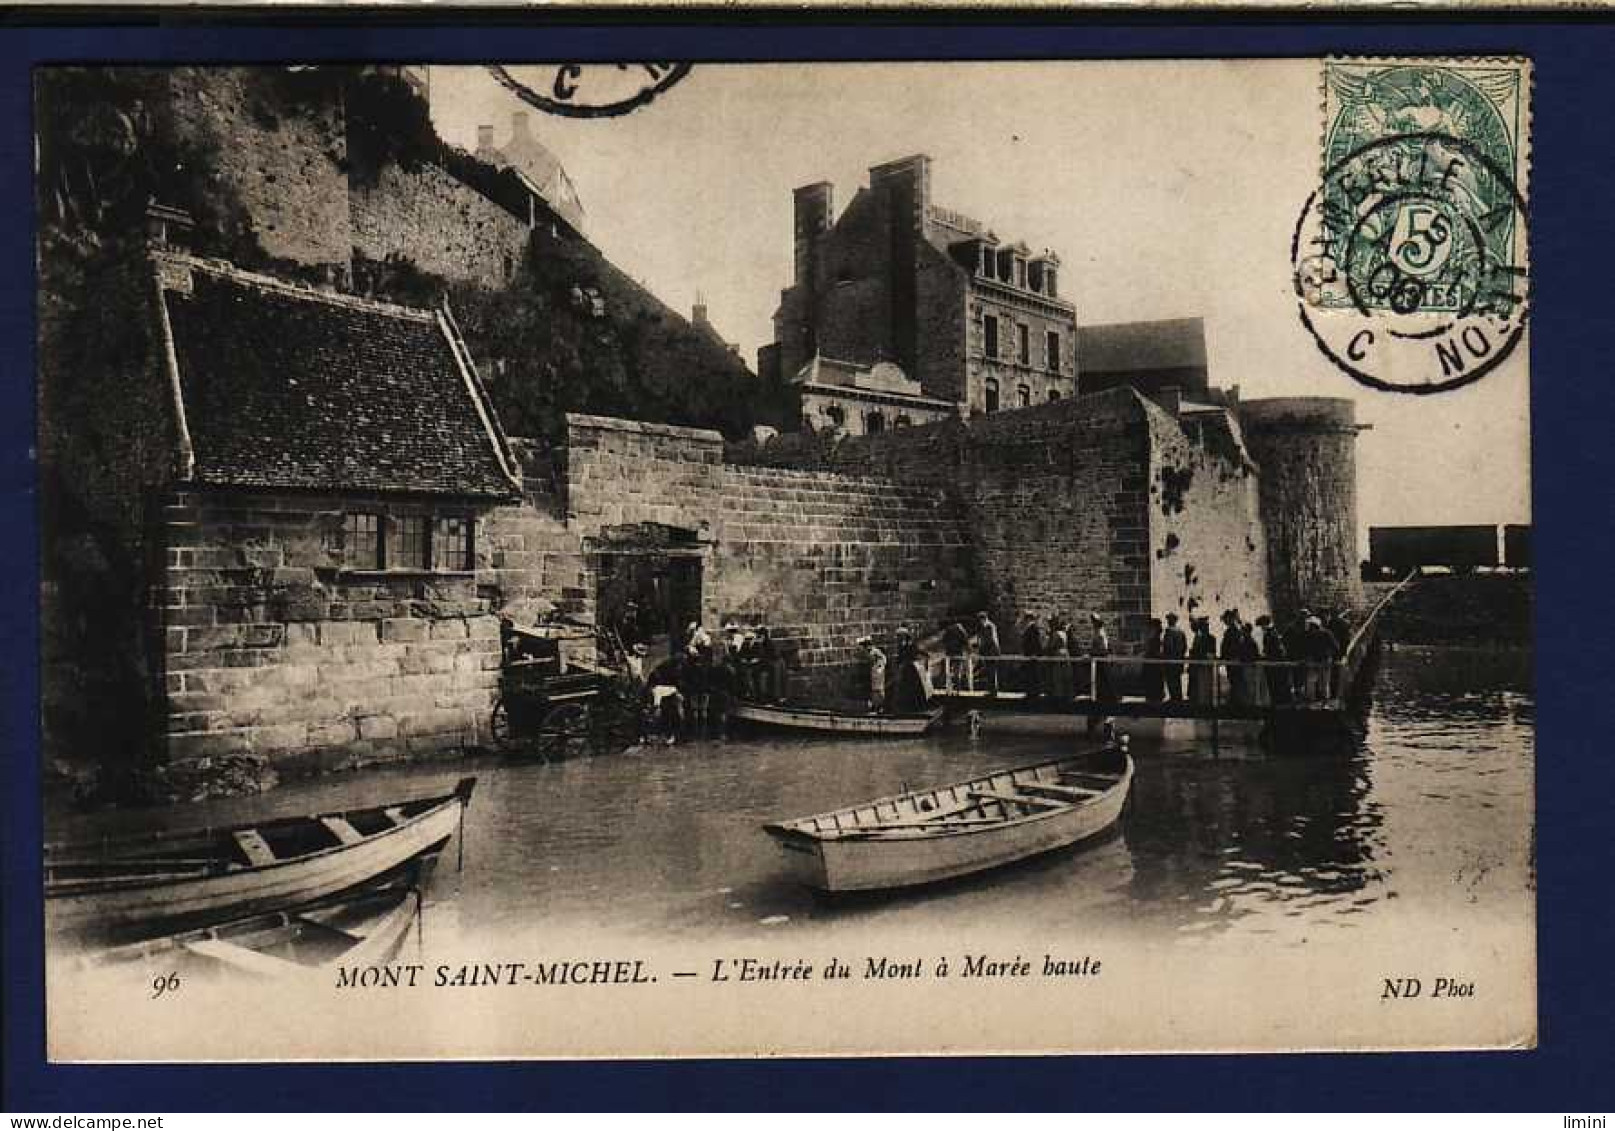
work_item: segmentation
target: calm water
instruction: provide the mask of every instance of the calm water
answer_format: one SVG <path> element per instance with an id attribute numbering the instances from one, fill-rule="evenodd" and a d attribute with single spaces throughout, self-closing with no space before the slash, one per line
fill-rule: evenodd
<path id="1" fill-rule="evenodd" d="M 545 922 L 663 935 L 818 933 L 922 922 L 928 931 L 1001 920 L 1051 928 L 1141 928 L 1185 943 L 1242 932 L 1281 943 L 1395 921 L 1399 910 L 1529 914 L 1532 873 L 1533 715 L 1529 654 L 1404 648 L 1385 655 L 1357 750 L 1333 755 L 1275 752 L 1225 740 L 1215 755 L 1204 737 L 1134 734 L 1134 799 L 1119 832 L 1093 845 L 923 893 L 850 902 L 823 900 L 782 880 L 760 823 L 1058 754 L 1083 740 L 1073 720 L 993 719 L 975 741 L 959 731 L 912 742 L 878 744 L 769 739 L 637 750 L 618 756 L 550 765 L 489 760 L 372 772 L 289 786 L 267 796 L 183 808 L 176 819 L 187 824 L 348 805 L 430 791 L 469 771 L 480 777 L 467 823 L 464 871 L 455 872 L 452 847 L 434 882 L 429 917 L 482 931 Z M 53 835 L 154 820 L 151 813 L 59 821 Z"/>

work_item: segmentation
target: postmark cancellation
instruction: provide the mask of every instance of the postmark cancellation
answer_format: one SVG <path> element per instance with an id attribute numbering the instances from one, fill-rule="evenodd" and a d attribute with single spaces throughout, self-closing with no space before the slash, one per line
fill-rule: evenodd
<path id="1" fill-rule="evenodd" d="M 1337 366 L 1368 387 L 1423 395 L 1466 386 L 1496 368 L 1518 344 L 1529 310 L 1528 209 L 1530 63 L 1522 59 L 1351 59 L 1324 62 L 1320 181 L 1297 222 L 1291 250 L 1300 318 L 1322 352 Z"/>

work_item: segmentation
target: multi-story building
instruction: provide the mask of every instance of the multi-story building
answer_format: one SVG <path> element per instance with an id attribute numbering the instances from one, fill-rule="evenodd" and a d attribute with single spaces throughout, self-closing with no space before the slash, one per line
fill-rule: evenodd
<path id="1" fill-rule="evenodd" d="M 530 130 L 528 113 L 518 110 L 511 114 L 511 136 L 503 147 L 495 145 L 493 125 L 478 125 L 475 157 L 497 167 L 514 169 L 534 194 L 546 202 L 557 215 L 581 234 L 585 226 L 585 211 L 574 184 L 561 162 Z"/>
<path id="2" fill-rule="evenodd" d="M 889 413 L 850 394 L 842 415 L 866 419 L 874 411 L 887 423 L 936 419 L 939 401 L 965 416 L 1060 399 L 1077 391 L 1075 307 L 1059 291 L 1060 259 L 1054 252 L 1003 239 L 981 222 L 931 203 L 929 156 L 915 155 L 871 168 L 868 183 L 837 218 L 832 185 L 821 182 L 794 190 L 795 266 L 793 284 L 782 292 L 775 318 L 775 342 L 761 351 L 761 372 L 800 384 L 829 366 L 856 372 L 898 369 L 906 380 L 918 384 L 914 404 L 893 407 Z M 889 401 L 893 384 L 889 376 L 879 384 Z M 854 392 L 868 382 L 851 381 L 846 387 Z M 816 427 L 832 421 L 809 418 Z"/>

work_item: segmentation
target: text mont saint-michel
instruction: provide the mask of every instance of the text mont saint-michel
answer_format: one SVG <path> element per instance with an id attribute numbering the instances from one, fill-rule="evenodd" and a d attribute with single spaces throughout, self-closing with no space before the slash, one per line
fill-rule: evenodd
<path id="1" fill-rule="evenodd" d="M 940 978 L 961 979 L 1091 978 L 1101 974 L 1101 960 L 1091 955 L 1061 956 L 1047 953 L 1031 957 L 969 953 L 956 956 L 920 957 L 865 956 L 850 960 L 763 959 L 749 956 L 711 958 L 703 968 L 668 971 L 668 981 L 693 980 L 732 984 L 858 980 L 893 981 Z M 664 980 L 644 959 L 569 959 L 533 962 L 462 963 L 394 963 L 338 967 L 334 984 L 337 989 L 442 989 L 532 986 L 641 986 Z"/>

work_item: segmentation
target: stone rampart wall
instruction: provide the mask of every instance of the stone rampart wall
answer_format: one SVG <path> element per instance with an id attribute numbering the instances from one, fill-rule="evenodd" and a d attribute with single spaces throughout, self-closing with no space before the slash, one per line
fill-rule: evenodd
<path id="1" fill-rule="evenodd" d="M 974 600 L 974 576 L 966 533 L 957 506 L 939 490 L 867 477 L 723 463 L 723 442 L 718 433 L 574 415 L 568 419 L 567 504 L 570 523 L 584 541 L 587 578 L 593 575 L 586 553 L 615 531 L 650 522 L 691 532 L 703 549 L 703 619 L 769 624 L 796 659 L 799 691 L 840 687 L 856 657 L 855 640 L 865 633 L 887 641 L 900 625 L 925 633 Z"/>
<path id="2" fill-rule="evenodd" d="M 499 289 L 509 283 L 521 262 L 529 227 L 501 206 L 429 163 L 411 173 L 389 163 L 378 172 L 375 184 L 352 183 L 349 197 L 354 251 L 380 262 L 394 256 L 406 258 L 420 270 L 455 281 Z"/>
<path id="3" fill-rule="evenodd" d="M 1255 465 L 1238 449 L 1229 452 L 1218 440 L 1236 443 L 1226 432 L 1196 439 L 1153 402 L 1142 401 L 1150 434 L 1148 567 L 1150 572 L 1151 615 L 1162 617 L 1176 611 L 1186 628 L 1189 614 L 1217 617 L 1226 609 L 1237 609 L 1248 622 L 1269 610 L 1265 532 L 1259 510 L 1259 481 Z M 1206 425 L 1221 430 L 1221 421 Z"/>

